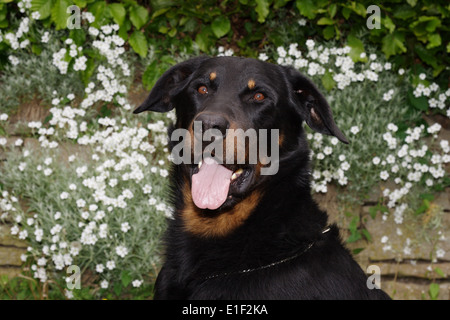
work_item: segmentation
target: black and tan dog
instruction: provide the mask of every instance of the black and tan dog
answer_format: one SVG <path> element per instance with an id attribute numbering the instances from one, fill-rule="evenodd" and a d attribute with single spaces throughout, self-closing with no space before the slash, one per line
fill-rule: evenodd
<path id="1" fill-rule="evenodd" d="M 266 159 L 258 157 L 256 163 L 249 163 L 248 146 L 236 145 L 234 151 L 244 148 L 245 161 L 221 164 L 208 158 L 200 162 L 174 164 L 171 175 L 174 218 L 169 224 L 166 237 L 166 260 L 156 282 L 155 299 L 389 299 L 382 290 L 368 288 L 365 274 L 342 243 L 337 226 L 328 224 L 326 213 L 320 210 L 311 197 L 310 183 L 309 150 L 302 126 L 303 120 L 315 131 L 337 137 L 341 142 L 348 142 L 334 122 L 328 103 L 312 82 L 294 69 L 275 65 L 252 59 L 232 57 L 198 57 L 174 66 L 160 78 L 146 100 L 134 112 L 150 111 L 165 112 L 175 108 L 177 120 L 169 134 L 176 129 L 187 129 L 189 139 L 199 139 L 192 128 L 197 120 L 202 130 L 217 129 L 225 142 L 230 129 L 277 129 L 278 167 L 276 174 L 261 175 L 262 169 L 268 166 Z"/>

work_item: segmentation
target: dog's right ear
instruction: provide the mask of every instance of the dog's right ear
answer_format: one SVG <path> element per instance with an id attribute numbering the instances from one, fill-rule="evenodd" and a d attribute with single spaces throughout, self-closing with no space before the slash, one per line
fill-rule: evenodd
<path id="1" fill-rule="evenodd" d="M 182 90 L 188 81 L 187 81 L 192 74 L 199 66 L 203 62 L 210 58 L 205 56 L 190 59 L 174 66 L 164 73 L 152 89 L 149 95 L 143 103 L 138 108 L 133 111 L 135 115 L 144 111 L 167 112 L 173 109 L 174 107 L 171 102 L 171 98 Z"/>

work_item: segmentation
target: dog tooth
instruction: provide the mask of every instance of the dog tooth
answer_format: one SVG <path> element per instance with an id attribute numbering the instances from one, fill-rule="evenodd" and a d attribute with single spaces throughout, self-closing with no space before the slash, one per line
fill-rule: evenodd
<path id="1" fill-rule="evenodd" d="M 232 174 L 231 179 L 231 181 L 235 180 L 238 177 L 243 173 L 243 169 L 241 168 L 237 170 Z"/>
<path id="2" fill-rule="evenodd" d="M 198 168 L 200 169 L 202 165 L 202 161 L 200 160 L 198 164 Z"/>

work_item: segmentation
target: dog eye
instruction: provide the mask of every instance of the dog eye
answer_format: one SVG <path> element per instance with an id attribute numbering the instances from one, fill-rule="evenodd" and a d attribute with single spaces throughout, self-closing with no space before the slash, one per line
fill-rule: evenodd
<path id="1" fill-rule="evenodd" d="M 206 86 L 203 85 L 201 86 L 196 90 L 201 94 L 207 94 L 208 92 L 208 90 Z"/>
<path id="2" fill-rule="evenodd" d="M 261 101 L 265 99 L 265 96 L 261 93 L 256 93 L 253 98 L 253 99 L 257 101 Z"/>

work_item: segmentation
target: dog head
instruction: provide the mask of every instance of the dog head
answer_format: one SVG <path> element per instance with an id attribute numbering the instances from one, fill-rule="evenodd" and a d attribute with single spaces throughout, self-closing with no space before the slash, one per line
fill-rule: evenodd
<path id="1" fill-rule="evenodd" d="M 171 149 L 185 161 L 179 163 L 183 168 L 183 173 L 189 184 L 192 200 L 198 209 L 214 212 L 224 212 L 238 205 L 272 175 L 276 174 L 283 159 L 300 148 L 307 154 L 308 150 L 302 127 L 303 120 L 314 130 L 321 133 L 334 136 L 344 143 L 349 143 L 334 122 L 330 107 L 324 97 L 310 80 L 294 69 L 275 65 L 253 59 L 233 57 L 197 57 L 176 65 L 170 69 L 158 80 L 147 99 L 133 113 L 147 111 L 166 112 L 175 108 L 177 119 L 172 134 L 178 130 L 184 130 L 185 134 L 176 135 L 184 141 Z"/>

